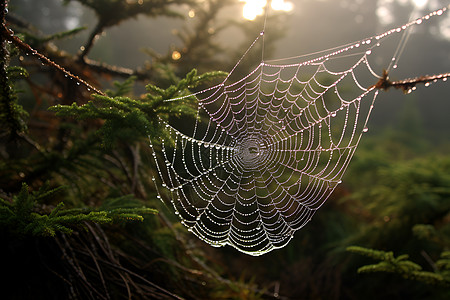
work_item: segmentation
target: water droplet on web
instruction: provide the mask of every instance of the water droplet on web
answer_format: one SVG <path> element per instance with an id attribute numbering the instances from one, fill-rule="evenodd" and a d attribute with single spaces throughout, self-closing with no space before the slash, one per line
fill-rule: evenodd
<path id="1" fill-rule="evenodd" d="M 366 53 L 368 55 L 369 55 L 373 52 L 371 50 L 367 50 Z"/>
<path id="2" fill-rule="evenodd" d="M 398 67 L 396 63 L 394 66 L 393 64 L 393 69 L 396 69 Z"/>
<path id="3" fill-rule="evenodd" d="M 368 127 L 365 127 L 362 131 L 365 133 L 369 131 Z"/>
<path id="4" fill-rule="evenodd" d="M 331 117 L 336 117 L 337 113 L 336 112 L 332 112 L 331 115 Z"/>
<path id="5" fill-rule="evenodd" d="M 424 84 L 426 88 L 427 87 L 428 87 L 432 84 L 429 82 L 427 82 Z"/>

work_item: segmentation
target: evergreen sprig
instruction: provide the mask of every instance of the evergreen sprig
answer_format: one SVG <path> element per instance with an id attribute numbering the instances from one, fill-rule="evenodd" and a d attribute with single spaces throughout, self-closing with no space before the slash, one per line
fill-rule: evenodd
<path id="1" fill-rule="evenodd" d="M 62 187 L 51 189 L 43 187 L 36 192 L 29 193 L 27 184 L 24 183 L 18 195 L 14 196 L 12 203 L 0 198 L 0 228 L 19 235 L 46 236 L 54 236 L 57 232 L 68 233 L 72 233 L 75 228 L 84 228 L 83 222 L 92 222 L 100 224 L 110 224 L 120 222 L 143 221 L 143 215 L 152 214 L 157 214 L 156 210 L 144 207 L 138 208 L 119 208 L 108 210 L 95 211 L 92 209 L 64 209 L 64 203 L 60 202 L 49 214 L 42 213 L 37 211 L 38 201 L 48 197 L 61 189 Z"/>
<path id="2" fill-rule="evenodd" d="M 14 87 L 14 81 L 27 77 L 28 75 L 27 71 L 23 68 L 15 66 L 12 67 L 8 65 L 7 59 L 4 54 L 0 59 L 0 90 L 0 132 L 2 131 L 9 134 L 18 134 L 27 130 L 25 119 L 27 118 L 28 114 L 18 102 L 17 91 Z M 6 52 L 7 50 L 3 48 L 2 52 Z"/>
<path id="3" fill-rule="evenodd" d="M 64 31 L 63 31 L 48 35 L 37 34 L 33 32 L 33 33 L 29 31 L 25 31 L 21 33 L 22 39 L 32 46 L 36 46 L 41 45 L 45 43 L 64 39 L 70 38 L 87 29 L 87 27 L 78 27 L 70 30 Z"/>
<path id="4" fill-rule="evenodd" d="M 436 268 L 435 272 L 423 271 L 421 266 L 412 261 L 408 260 L 409 256 L 405 254 L 395 257 L 392 251 L 385 251 L 377 250 L 356 246 L 351 246 L 346 249 L 348 251 L 372 258 L 380 261 L 380 263 L 362 266 L 358 269 L 358 273 L 365 273 L 382 272 L 395 273 L 401 275 L 403 278 L 420 281 L 428 284 L 443 285 L 450 285 L 450 252 L 448 251 L 441 252 L 441 259 L 436 262 Z"/>
<path id="5" fill-rule="evenodd" d="M 133 89 L 135 81 L 136 81 L 137 77 L 135 76 L 131 76 L 123 82 L 115 81 L 113 83 L 115 90 L 107 90 L 106 93 L 107 96 L 114 98 L 114 97 L 125 96 Z"/>
<path id="6" fill-rule="evenodd" d="M 170 117 L 189 116 L 195 116 L 197 110 L 194 97 L 189 95 L 189 89 L 218 77 L 223 77 L 225 72 L 210 72 L 198 76 L 197 72 L 194 68 L 184 79 L 179 80 L 177 84 L 169 86 L 166 90 L 150 84 L 146 86 L 148 92 L 142 100 L 136 100 L 126 97 L 121 96 L 111 97 L 99 95 L 93 95 L 94 99 L 81 106 L 75 103 L 69 106 L 65 105 L 58 105 L 50 108 L 50 110 L 56 111 L 58 116 L 65 116 L 74 117 L 78 119 L 101 119 L 105 121 L 99 132 L 101 134 L 105 146 L 110 147 L 118 140 L 124 140 L 135 141 L 142 137 L 160 138 L 165 135 L 161 120 L 168 122 Z M 133 80 L 131 79 L 122 84 L 117 84 L 118 92 L 110 92 L 110 94 L 123 94 L 129 90 Z M 178 98 L 180 99 L 176 101 L 163 101 L 167 99 Z"/>

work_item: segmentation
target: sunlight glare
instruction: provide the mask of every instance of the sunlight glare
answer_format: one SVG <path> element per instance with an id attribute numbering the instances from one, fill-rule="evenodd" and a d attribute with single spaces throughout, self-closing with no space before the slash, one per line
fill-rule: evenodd
<path id="1" fill-rule="evenodd" d="M 412 0 L 413 3 L 417 8 L 422 9 L 424 8 L 428 1 L 429 0 Z"/>
<path id="2" fill-rule="evenodd" d="M 284 0 L 272 0 L 272 4 L 271 5 L 272 9 L 282 11 L 288 12 L 292 11 L 293 7 L 293 3 L 291 2 L 287 2 Z"/>
<path id="3" fill-rule="evenodd" d="M 262 15 L 264 13 L 264 9 L 267 4 L 267 0 L 240 0 L 241 2 L 245 2 L 243 9 L 243 17 L 248 20 L 254 20 L 258 16 Z M 292 2 L 283 0 L 272 0 L 271 7 L 273 10 L 280 11 L 291 12 L 294 6 Z"/>
<path id="4" fill-rule="evenodd" d="M 266 0 L 241 0 L 241 2 L 245 2 L 245 4 L 243 8 L 243 17 L 248 20 L 253 20 L 258 16 L 263 14 L 264 8 L 267 2 Z"/>

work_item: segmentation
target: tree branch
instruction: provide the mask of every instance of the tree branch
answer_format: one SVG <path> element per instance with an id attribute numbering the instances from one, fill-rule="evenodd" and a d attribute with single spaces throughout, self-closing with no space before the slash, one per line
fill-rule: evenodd
<path id="1" fill-rule="evenodd" d="M 446 81 L 450 77 L 450 73 L 445 73 L 433 75 L 428 75 L 412 78 L 402 80 L 394 81 L 389 80 L 388 72 L 384 69 L 383 75 L 380 79 L 375 85 L 370 88 L 373 88 L 387 90 L 391 87 L 398 89 L 400 89 L 405 93 L 409 93 L 415 90 L 417 84 L 425 84 L 425 87 L 429 85 L 433 82 L 440 80 Z"/>

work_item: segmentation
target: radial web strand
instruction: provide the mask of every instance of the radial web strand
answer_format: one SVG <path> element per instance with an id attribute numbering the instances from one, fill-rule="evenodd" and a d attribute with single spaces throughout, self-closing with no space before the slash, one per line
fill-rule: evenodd
<path id="1" fill-rule="evenodd" d="M 445 8 L 379 35 L 313 55 L 274 61 L 263 61 L 240 80 L 233 82 L 228 77 L 220 84 L 194 94 L 198 101 L 197 118 L 165 124 L 170 139 L 164 140 L 157 144 L 150 143 L 158 174 L 154 179 L 160 198 L 169 199 L 181 221 L 196 236 L 213 246 L 230 245 L 242 252 L 254 255 L 259 255 L 286 245 L 297 230 L 303 227 L 323 204 L 341 181 L 363 133 L 367 131 L 366 125 L 378 93 L 375 82 L 381 78 L 372 67 L 371 57 L 388 37 L 401 32 L 434 16 L 443 14 L 449 8 Z M 261 42 L 262 32 L 243 57 L 249 54 L 255 44 Z M 240 60 L 231 73 L 237 75 Z M 180 101 L 182 97 L 165 101 Z"/>

